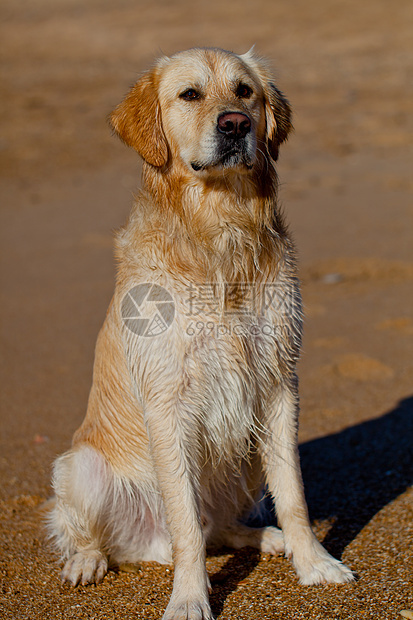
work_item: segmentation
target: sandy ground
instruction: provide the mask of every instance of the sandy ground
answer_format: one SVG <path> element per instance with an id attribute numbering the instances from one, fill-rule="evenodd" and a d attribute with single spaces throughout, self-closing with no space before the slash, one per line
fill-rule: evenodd
<path id="1" fill-rule="evenodd" d="M 413 607 L 412 569 L 413 373 L 413 241 L 412 237 L 413 153 L 413 5 L 411 0 L 321 0 L 239 1 L 93 0 L 2 0 L 0 34 L 2 63 L 0 163 L 1 187 L 1 441 L 0 611 L 2 619 L 159 619 L 171 592 L 173 569 L 151 565 L 138 567 L 135 573 L 111 572 L 100 586 L 72 589 L 59 583 L 59 560 L 46 542 L 38 508 L 50 494 L 50 469 L 53 458 L 70 446 L 71 435 L 83 417 L 91 378 L 94 343 L 113 289 L 112 230 L 125 221 L 139 177 L 138 157 L 112 137 L 105 119 L 135 79 L 160 51 L 170 53 L 195 45 L 216 45 L 243 53 L 253 44 L 273 61 L 279 84 L 294 105 L 296 132 L 280 155 L 281 199 L 299 249 L 306 314 L 305 339 L 300 367 L 302 406 L 300 435 L 302 462 L 311 517 L 318 536 L 360 576 L 354 585 L 301 587 L 288 560 L 261 556 L 252 550 L 218 550 L 208 558 L 214 613 L 221 619 L 396 619 L 400 610 Z"/>

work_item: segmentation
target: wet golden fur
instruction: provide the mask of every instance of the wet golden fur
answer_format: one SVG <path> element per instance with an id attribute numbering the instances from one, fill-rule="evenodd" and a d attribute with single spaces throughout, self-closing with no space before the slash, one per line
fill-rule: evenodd
<path id="1" fill-rule="evenodd" d="M 302 486 L 297 447 L 298 398 L 295 371 L 301 339 L 301 305 L 293 245 L 277 208 L 277 179 L 274 163 L 291 127 L 289 102 L 272 83 L 266 64 L 251 52 L 242 56 L 215 49 L 195 49 L 162 59 L 135 85 L 110 118 L 117 134 L 143 157 L 143 185 L 126 226 L 116 236 L 118 271 L 115 293 L 97 343 L 93 382 L 86 418 L 74 437 L 72 449 L 56 461 L 53 478 L 57 501 L 50 519 L 50 530 L 66 561 L 62 577 L 73 584 L 101 581 L 110 563 L 153 560 L 175 564 L 174 590 L 163 619 L 212 619 L 208 598 L 208 580 L 205 567 L 206 544 L 250 545 L 274 554 L 283 552 L 292 559 L 302 583 L 341 582 L 352 580 L 352 573 L 323 549 L 311 531 Z M 132 288 L 144 283 L 161 286 L 173 297 L 174 318 L 167 330 L 151 338 L 134 333 L 122 318 L 123 304 Z M 251 528 L 244 525 L 247 515 L 261 506 L 260 500 L 264 483 L 274 499 L 281 530 L 275 527 Z M 188 313 L 188 291 L 208 289 L 215 309 L 199 304 Z"/>

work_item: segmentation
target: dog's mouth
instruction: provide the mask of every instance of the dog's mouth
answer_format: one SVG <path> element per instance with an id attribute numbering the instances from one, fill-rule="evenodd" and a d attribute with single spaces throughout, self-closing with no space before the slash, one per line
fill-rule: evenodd
<path id="1" fill-rule="evenodd" d="M 211 154 L 203 160 L 192 160 L 190 164 L 193 170 L 198 172 L 203 171 L 224 171 L 245 172 L 251 170 L 254 166 L 256 155 L 256 139 L 251 118 L 245 114 L 238 111 L 225 111 L 219 115 L 216 121 L 215 134 L 209 142 L 209 150 Z"/>
<path id="2" fill-rule="evenodd" d="M 207 162 L 193 161 L 190 164 L 194 171 L 206 171 L 211 169 L 220 170 L 251 170 L 254 165 L 254 158 L 247 152 L 246 148 L 232 147 L 222 151 L 217 158 Z"/>

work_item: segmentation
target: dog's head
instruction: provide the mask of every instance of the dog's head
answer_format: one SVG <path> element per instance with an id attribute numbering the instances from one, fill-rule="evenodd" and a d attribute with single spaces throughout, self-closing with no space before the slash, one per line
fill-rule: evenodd
<path id="1" fill-rule="evenodd" d="M 257 162 L 257 151 L 276 160 L 280 144 L 286 139 L 291 127 L 291 112 L 288 102 L 279 90 L 272 84 L 269 73 L 264 63 L 251 52 L 241 56 L 221 50 L 197 48 L 158 60 L 153 70 L 143 75 L 111 116 L 112 126 L 121 138 L 129 145 L 136 149 L 148 164 L 159 168 L 179 160 L 193 174 L 205 176 L 224 169 L 247 173 Z"/>

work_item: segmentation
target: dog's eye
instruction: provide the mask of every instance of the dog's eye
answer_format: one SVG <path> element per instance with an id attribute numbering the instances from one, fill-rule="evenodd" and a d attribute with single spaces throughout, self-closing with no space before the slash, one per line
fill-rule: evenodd
<path id="1" fill-rule="evenodd" d="M 200 93 L 194 89 L 188 89 L 179 95 L 180 98 L 186 100 L 184 101 L 189 101 L 196 100 L 200 98 Z"/>
<path id="2" fill-rule="evenodd" d="M 236 93 L 237 97 L 246 99 L 251 97 L 251 96 L 253 92 L 251 87 L 245 84 L 242 83 L 238 85 Z"/>

